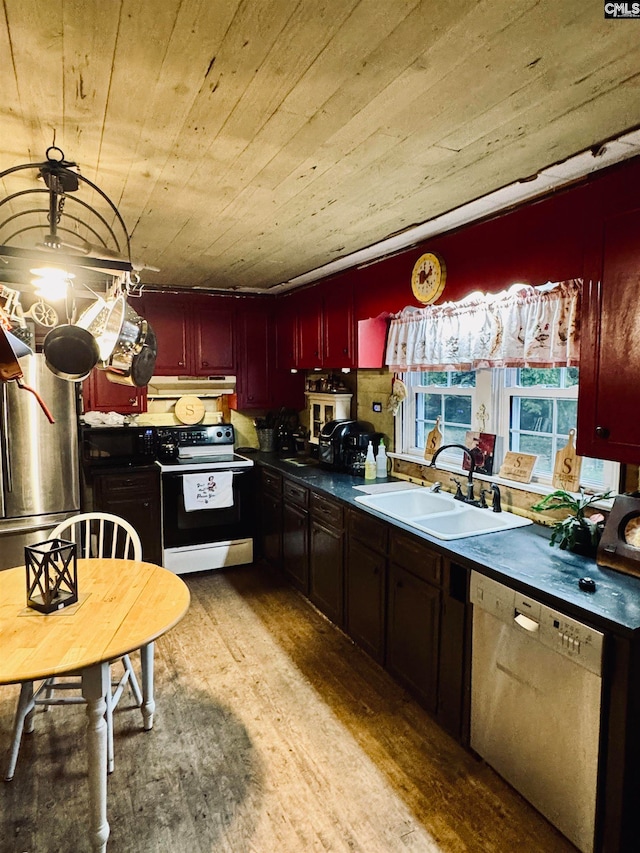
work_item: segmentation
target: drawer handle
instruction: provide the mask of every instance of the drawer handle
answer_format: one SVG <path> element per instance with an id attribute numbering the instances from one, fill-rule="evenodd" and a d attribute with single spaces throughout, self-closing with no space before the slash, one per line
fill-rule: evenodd
<path id="1" fill-rule="evenodd" d="M 595 431 L 597 437 L 604 439 L 608 439 L 610 435 L 610 431 L 607 427 L 601 426 L 596 426 Z"/>

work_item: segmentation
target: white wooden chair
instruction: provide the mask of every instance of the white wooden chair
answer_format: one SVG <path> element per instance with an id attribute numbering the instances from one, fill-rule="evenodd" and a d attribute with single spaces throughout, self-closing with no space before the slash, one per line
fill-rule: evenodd
<path id="1" fill-rule="evenodd" d="M 131 524 L 118 516 L 102 512 L 89 512 L 74 516 L 60 523 L 50 534 L 50 538 L 61 538 L 77 543 L 77 558 L 103 557 L 142 560 L 142 548 L 139 536 Z M 10 781 L 14 775 L 23 732 L 31 733 L 34 728 L 34 713 L 36 706 L 42 705 L 46 711 L 50 705 L 82 704 L 85 700 L 79 692 L 81 684 L 77 677 L 70 678 L 54 677 L 46 679 L 35 690 L 33 681 L 22 684 L 14 722 L 13 737 L 4 781 Z M 112 773 L 114 766 L 113 713 L 128 683 L 138 707 L 142 706 L 142 694 L 128 654 L 121 658 L 124 674 L 117 680 L 111 681 L 111 688 L 105 697 L 107 730 L 108 772 Z M 69 695 L 69 691 L 75 691 L 75 695 Z"/>

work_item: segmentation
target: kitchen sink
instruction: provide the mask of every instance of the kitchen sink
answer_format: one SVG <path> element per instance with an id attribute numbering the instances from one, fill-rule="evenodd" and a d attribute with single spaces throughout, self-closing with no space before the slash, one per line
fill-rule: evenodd
<path id="1" fill-rule="evenodd" d="M 426 489 L 409 489 L 357 497 L 356 500 L 382 513 L 406 522 L 412 518 L 446 512 L 451 512 L 455 507 L 452 495 L 431 492 Z"/>
<path id="2" fill-rule="evenodd" d="M 507 511 L 495 513 L 490 509 L 480 508 L 454 500 L 453 495 L 430 492 L 426 490 L 399 491 L 383 494 L 359 496 L 355 498 L 357 502 L 439 539 L 452 540 L 483 534 L 508 530 L 532 524 L 531 520 L 516 515 Z"/>

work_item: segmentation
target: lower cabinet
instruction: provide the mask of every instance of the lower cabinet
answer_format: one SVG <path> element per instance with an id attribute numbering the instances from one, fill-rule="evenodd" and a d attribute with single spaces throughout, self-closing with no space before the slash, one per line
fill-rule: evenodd
<path id="1" fill-rule="evenodd" d="M 162 566 L 161 524 L 160 485 L 160 473 L 159 468 L 154 467 L 142 470 L 131 469 L 94 473 L 91 478 L 93 510 L 108 512 L 119 516 L 133 525 L 141 539 L 143 560 Z"/>
<path id="2" fill-rule="evenodd" d="M 294 586 L 307 596 L 309 591 L 309 534 L 308 489 L 284 477 L 283 482 L 283 545 L 282 564 L 284 571 Z"/>
<path id="3" fill-rule="evenodd" d="M 343 509 L 339 503 L 312 491 L 310 501 L 310 513 L 309 598 L 332 622 L 340 627 L 344 626 L 343 591 L 344 587 L 343 571 L 344 567 L 343 553 L 344 539 Z"/>
<path id="4" fill-rule="evenodd" d="M 388 616 L 387 631 L 386 668 L 415 694 L 430 712 L 435 713 L 437 709 L 438 677 L 438 658 L 440 627 L 442 560 L 440 556 L 427 547 L 418 539 L 399 533 L 391 536 L 387 612 Z"/>
<path id="5" fill-rule="evenodd" d="M 440 618 L 441 591 L 392 562 L 389 568 L 389 584 L 386 669 L 420 698 L 424 707 L 433 714 L 437 708 L 438 658 L 438 645 Z"/>
<path id="6" fill-rule="evenodd" d="M 408 689 L 447 731 L 464 743 L 468 742 L 470 678 L 470 606 L 468 602 L 468 570 L 445 559 L 432 545 L 389 523 L 269 469 L 262 469 L 263 557 L 282 567 L 290 582 L 307 596 L 336 626 L 343 628 L 352 640 Z"/>
<path id="7" fill-rule="evenodd" d="M 280 567 L 282 559 L 283 526 L 282 511 L 282 477 L 279 473 L 263 468 L 260 471 L 261 481 L 261 499 L 259 504 L 261 508 L 260 527 L 260 547 L 263 558 L 273 565 Z"/>
<path id="8" fill-rule="evenodd" d="M 440 617 L 439 672 L 437 708 L 436 716 L 440 725 L 460 740 L 467 742 L 469 737 L 470 715 L 470 670 L 469 663 L 471 659 L 471 609 L 468 602 L 469 573 L 467 569 L 454 563 L 443 561 L 442 603 Z"/>
<path id="9" fill-rule="evenodd" d="M 348 541 L 345 576 L 345 628 L 350 637 L 375 660 L 380 663 L 384 663 L 386 575 L 386 554 L 387 536 L 386 525 L 360 511 L 350 510 L 348 521 Z"/>

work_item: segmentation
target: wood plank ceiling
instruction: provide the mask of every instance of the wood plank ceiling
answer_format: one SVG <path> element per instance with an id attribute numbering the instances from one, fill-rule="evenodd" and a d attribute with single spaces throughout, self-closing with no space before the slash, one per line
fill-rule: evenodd
<path id="1" fill-rule="evenodd" d="M 154 285 L 262 291 L 427 220 L 640 125 L 638 21 L 605 21 L 601 1 L 567 0 L 235 0 L 4 0 L 0 28 L 2 110 L 0 116 L 0 172 L 21 163 L 41 162 L 53 143 L 115 202 L 130 232 L 132 258 L 160 268 L 160 273 L 143 271 L 143 282 Z M 16 191 L 16 181 L 33 188 L 36 174 L 5 177 L 0 199 Z M 17 212 L 18 200 L 4 207 Z"/>

